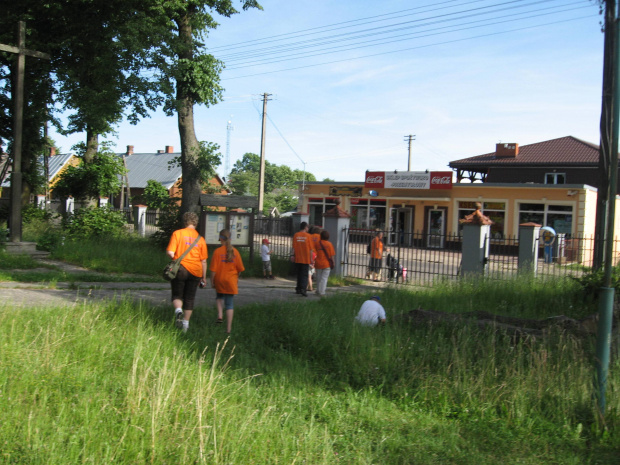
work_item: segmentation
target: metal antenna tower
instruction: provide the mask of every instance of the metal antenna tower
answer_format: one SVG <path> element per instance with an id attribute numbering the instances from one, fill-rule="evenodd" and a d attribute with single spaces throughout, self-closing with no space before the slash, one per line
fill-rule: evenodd
<path id="1" fill-rule="evenodd" d="M 230 143 L 231 133 L 233 129 L 234 131 L 234 127 L 231 120 L 229 120 L 227 124 L 227 133 L 226 146 L 225 165 L 224 167 L 225 171 L 224 176 L 227 178 L 230 173 L 231 168 L 230 167 Z M 231 117 L 232 119 L 232 114 Z"/>

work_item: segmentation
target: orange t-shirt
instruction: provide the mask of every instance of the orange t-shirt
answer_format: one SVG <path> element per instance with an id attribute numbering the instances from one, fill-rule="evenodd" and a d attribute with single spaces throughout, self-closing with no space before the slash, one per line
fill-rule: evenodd
<path id="1" fill-rule="evenodd" d="M 314 248 L 312 237 L 313 236 L 304 231 L 298 231 L 293 237 L 293 247 L 295 255 L 295 263 L 307 264 L 311 264 L 311 252 Z"/>
<path id="2" fill-rule="evenodd" d="M 329 263 L 327 257 L 333 258 L 335 255 L 335 250 L 333 246 L 329 241 L 325 240 L 321 240 L 317 246 L 317 257 L 315 263 L 315 269 L 323 269 L 330 268 Z"/>
<path id="3" fill-rule="evenodd" d="M 198 242 L 183 259 L 181 263 L 193 276 L 203 277 L 202 260 L 208 259 L 208 253 L 206 244 L 203 237 Z M 172 235 L 166 250 L 174 252 L 174 260 L 178 259 L 193 243 L 198 236 L 198 232 L 192 228 L 186 228 L 174 231 Z"/>
<path id="4" fill-rule="evenodd" d="M 232 261 L 227 261 L 226 254 L 227 256 L 226 246 L 221 246 L 213 252 L 213 254 L 210 265 L 210 271 L 214 272 L 213 284 L 217 293 L 238 295 L 238 277 L 241 272 L 245 270 L 239 252 L 233 247 L 234 256 Z"/>
<path id="5" fill-rule="evenodd" d="M 372 242 L 371 249 L 371 257 L 377 259 L 381 259 L 383 256 L 383 249 L 384 245 L 382 240 L 377 237 L 375 237 Z"/>

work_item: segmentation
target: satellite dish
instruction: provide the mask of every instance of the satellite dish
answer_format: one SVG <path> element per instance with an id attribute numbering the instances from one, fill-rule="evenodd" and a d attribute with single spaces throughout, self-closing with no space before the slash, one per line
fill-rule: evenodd
<path id="1" fill-rule="evenodd" d="M 368 193 L 369 195 L 373 197 L 377 197 L 379 195 L 377 191 L 373 190 L 370 190 Z"/>

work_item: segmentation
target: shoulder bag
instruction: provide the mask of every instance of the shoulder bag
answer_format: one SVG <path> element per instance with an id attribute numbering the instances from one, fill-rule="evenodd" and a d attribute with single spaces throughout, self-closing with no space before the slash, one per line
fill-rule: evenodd
<path id="1" fill-rule="evenodd" d="M 327 259 L 331 270 L 332 269 L 336 266 L 335 265 L 334 260 L 330 257 L 328 255 L 322 243 L 322 241 L 319 241 L 321 248 L 326 256 Z"/>
<path id="2" fill-rule="evenodd" d="M 166 265 L 163 271 L 163 278 L 168 281 L 171 281 L 177 276 L 179 268 L 183 259 L 189 252 L 198 242 L 201 237 L 200 234 L 191 245 L 180 257 L 175 260 L 173 260 Z"/>

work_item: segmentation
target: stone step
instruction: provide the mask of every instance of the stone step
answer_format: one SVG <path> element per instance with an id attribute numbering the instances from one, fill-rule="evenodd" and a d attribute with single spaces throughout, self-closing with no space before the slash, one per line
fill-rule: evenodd
<path id="1" fill-rule="evenodd" d="M 4 245 L 5 249 L 8 254 L 17 255 L 25 254 L 33 257 L 34 258 L 41 258 L 49 256 L 49 252 L 38 250 L 36 248 L 36 242 L 6 242 Z"/>

